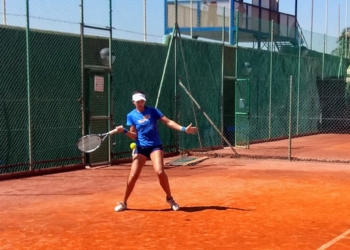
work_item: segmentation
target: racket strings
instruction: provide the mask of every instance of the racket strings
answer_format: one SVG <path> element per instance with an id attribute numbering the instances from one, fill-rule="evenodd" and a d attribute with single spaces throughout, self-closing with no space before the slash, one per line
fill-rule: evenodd
<path id="1" fill-rule="evenodd" d="M 94 150 L 99 147 L 102 141 L 100 137 L 95 135 L 93 136 L 85 136 L 79 141 L 77 145 L 80 150 L 84 152 L 89 152 Z"/>

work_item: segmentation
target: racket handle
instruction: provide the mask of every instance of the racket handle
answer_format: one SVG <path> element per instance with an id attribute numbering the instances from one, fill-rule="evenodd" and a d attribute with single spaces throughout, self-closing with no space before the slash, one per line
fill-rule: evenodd
<path id="1" fill-rule="evenodd" d="M 108 135 L 112 135 L 118 132 L 118 128 L 123 128 L 123 126 L 121 125 L 112 130 L 108 132 Z"/>

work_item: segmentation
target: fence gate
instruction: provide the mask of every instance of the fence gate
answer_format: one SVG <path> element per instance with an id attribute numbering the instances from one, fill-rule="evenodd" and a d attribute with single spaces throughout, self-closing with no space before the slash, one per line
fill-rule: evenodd
<path id="1" fill-rule="evenodd" d="M 235 86 L 235 130 L 234 128 L 235 134 L 235 146 L 240 147 L 249 148 L 249 122 L 250 100 L 249 79 L 237 79 Z"/>
<path id="2" fill-rule="evenodd" d="M 111 119 L 110 110 L 110 101 L 108 85 L 108 81 L 109 73 L 102 70 L 91 69 L 87 68 L 85 72 L 85 91 L 84 95 L 85 109 L 85 134 L 96 134 L 105 133 L 110 130 L 110 123 Z M 89 154 L 86 154 L 85 161 L 86 159 L 86 165 L 90 165 L 90 166 L 110 163 L 110 145 L 111 141 L 109 136 L 101 145 L 97 150 Z"/>

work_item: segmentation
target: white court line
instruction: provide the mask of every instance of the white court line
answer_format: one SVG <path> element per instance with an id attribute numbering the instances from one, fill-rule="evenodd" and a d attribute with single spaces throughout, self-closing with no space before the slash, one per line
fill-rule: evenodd
<path id="1" fill-rule="evenodd" d="M 316 250 L 324 250 L 326 249 L 338 241 L 342 239 L 348 235 L 349 233 L 350 235 L 350 229 L 348 230 L 342 234 L 338 236 L 332 240 L 325 244 Z"/>

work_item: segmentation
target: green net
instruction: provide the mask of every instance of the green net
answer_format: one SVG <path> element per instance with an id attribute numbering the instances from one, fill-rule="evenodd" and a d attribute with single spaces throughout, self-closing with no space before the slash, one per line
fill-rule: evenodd
<path id="1" fill-rule="evenodd" d="M 164 44 L 144 42 L 147 38 L 143 34 L 122 30 L 117 21 L 109 18 L 110 2 L 83 1 L 85 8 L 85 25 L 81 34 L 80 1 L 70 1 L 68 5 L 53 3 L 49 7 L 57 10 L 54 14 L 46 11 L 48 6 L 33 0 L 29 2 L 29 23 L 27 23 L 25 4 L 9 10 L 0 28 L 0 50 L 2 58 L 0 62 L 0 141 L 0 173 L 28 171 L 84 164 L 89 156 L 81 154 L 75 144 L 79 137 L 88 133 L 103 133 L 117 125 L 126 125 L 126 114 L 134 108 L 130 98 L 134 90 L 144 91 L 147 96 L 147 105 L 158 107 L 164 115 L 185 127 L 191 123 L 199 129 L 198 135 L 189 135 L 171 130 L 163 124 L 158 124 L 165 152 L 177 152 L 182 151 L 231 156 L 236 155 L 231 151 L 223 151 L 230 145 L 243 149 L 238 153 L 271 156 L 287 156 L 288 141 L 282 141 L 291 137 L 296 144 L 301 136 L 304 141 L 295 147 L 294 157 L 318 159 L 348 160 L 347 155 L 339 153 L 345 146 L 349 132 L 349 83 L 345 79 L 350 62 L 348 58 L 349 39 L 345 39 L 347 34 L 337 38 L 300 30 L 293 22 L 293 16 L 285 15 L 277 24 L 264 17 L 257 19 L 255 7 L 247 6 L 247 11 L 230 23 L 230 10 L 218 9 L 214 24 L 210 24 L 209 9 L 205 9 L 198 0 L 203 20 L 198 19 L 197 12 L 190 11 L 189 2 L 182 2 L 179 11 L 180 32 L 176 32 L 176 38 L 170 43 L 169 36 L 164 37 Z M 95 162 L 110 162 L 131 157 L 130 140 L 122 135 L 113 135 L 96 155 L 91 155 Z M 312 151 L 322 151 L 322 144 L 313 139 L 305 140 L 310 135 L 330 135 L 324 141 L 340 146 L 335 150 L 339 155 L 315 155 L 306 150 L 298 155 L 297 150 L 312 145 Z M 122 4 L 113 2 L 111 8 L 120 14 Z M 173 29 L 174 18 L 168 15 L 167 28 Z M 238 32 L 231 32 L 227 29 L 238 22 Z M 110 55 L 105 49 L 111 50 L 112 66 L 105 57 Z M 193 39 L 188 38 L 191 22 L 193 26 Z M 261 143 L 280 141 L 281 146 Z M 66 16 L 67 8 L 74 13 L 72 17 Z M 213 26 L 200 31 L 204 24 Z M 174 6 L 170 3 L 169 13 L 174 11 Z M 263 148 L 270 148 L 269 152 L 256 150 Z M 281 148 L 285 151 L 281 153 L 273 150 Z M 341 138 L 337 140 L 335 134 L 342 134 Z M 135 40 L 122 40 L 120 36 Z M 201 37 L 213 40 L 205 41 Z M 185 89 L 179 85 L 180 80 Z"/>

